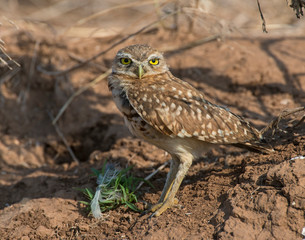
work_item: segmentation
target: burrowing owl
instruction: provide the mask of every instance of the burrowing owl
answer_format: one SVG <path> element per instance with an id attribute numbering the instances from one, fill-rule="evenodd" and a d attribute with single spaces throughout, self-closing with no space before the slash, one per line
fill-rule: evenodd
<path id="1" fill-rule="evenodd" d="M 109 87 L 119 110 L 123 113 L 125 122 L 132 134 L 153 144 L 171 154 L 172 158 L 170 169 L 159 202 L 150 209 L 153 213 L 152 216 L 158 216 L 168 208 L 177 202 L 175 195 L 194 158 L 198 157 L 215 145 L 228 144 L 260 150 L 273 150 L 259 145 L 263 139 L 259 131 L 241 117 L 231 112 L 226 108 L 213 104 L 205 99 L 204 94 L 185 82 L 172 75 L 161 53 L 147 45 L 133 45 L 121 49 L 117 54 L 113 62 L 112 73 L 108 78 Z"/>

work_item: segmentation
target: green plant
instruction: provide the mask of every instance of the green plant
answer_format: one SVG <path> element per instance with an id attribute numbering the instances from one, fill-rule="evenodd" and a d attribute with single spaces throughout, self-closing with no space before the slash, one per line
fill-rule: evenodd
<path id="1" fill-rule="evenodd" d="M 84 204 L 91 210 L 91 212 L 95 218 L 100 218 L 103 212 L 113 209 L 121 205 L 124 205 L 134 211 L 141 212 L 134 204 L 134 202 L 137 202 L 137 197 L 134 192 L 139 182 L 143 181 L 143 179 L 134 177 L 128 173 L 132 167 L 120 170 L 115 168 L 112 164 L 107 164 L 106 161 L 101 171 L 95 169 L 91 169 L 97 178 L 97 182 L 98 186 L 95 192 L 88 188 L 82 189 L 78 189 L 83 192 L 90 201 L 80 201 Z"/>

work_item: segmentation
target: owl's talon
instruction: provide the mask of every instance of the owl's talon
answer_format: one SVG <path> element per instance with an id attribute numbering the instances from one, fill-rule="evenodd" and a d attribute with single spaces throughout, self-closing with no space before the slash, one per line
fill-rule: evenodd
<path id="1" fill-rule="evenodd" d="M 155 213 L 154 213 L 150 214 L 150 216 L 146 219 L 151 220 L 155 215 Z"/>
<path id="2" fill-rule="evenodd" d="M 156 211 L 161 207 L 163 203 L 158 203 L 156 204 L 151 206 L 148 211 L 155 213 L 154 212 Z"/>
<path id="3" fill-rule="evenodd" d="M 153 212 L 150 217 L 156 216 L 156 217 L 160 215 L 167 209 L 172 207 L 173 206 L 178 204 L 179 200 L 177 198 L 173 198 L 173 199 L 171 202 L 169 199 L 161 203 L 158 203 L 152 206 L 149 210 L 151 212 Z"/>

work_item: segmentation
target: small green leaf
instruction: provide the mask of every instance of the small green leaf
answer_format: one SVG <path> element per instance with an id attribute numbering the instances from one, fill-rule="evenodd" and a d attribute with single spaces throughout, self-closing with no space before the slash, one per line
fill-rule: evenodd
<path id="1" fill-rule="evenodd" d="M 88 205 L 89 207 L 90 203 L 89 202 L 83 201 L 79 201 L 79 203 L 81 203 L 85 205 Z"/>
<path id="2" fill-rule="evenodd" d="M 131 209 L 134 211 L 139 212 L 141 212 L 141 210 L 139 209 L 133 204 L 129 202 L 126 202 L 126 205 Z"/>
<path id="3" fill-rule="evenodd" d="M 86 195 L 88 196 L 91 201 L 92 199 L 94 194 L 93 193 L 90 189 L 86 188 L 85 189 Z"/>
<path id="4" fill-rule="evenodd" d="M 125 188 L 124 189 L 123 185 L 120 184 L 120 187 L 122 191 L 123 195 L 124 202 L 125 201 L 127 200 L 127 194 Z"/>

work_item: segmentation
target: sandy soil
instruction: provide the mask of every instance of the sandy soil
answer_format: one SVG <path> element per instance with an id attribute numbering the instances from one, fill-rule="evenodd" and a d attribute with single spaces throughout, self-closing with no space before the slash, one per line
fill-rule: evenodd
<path id="1" fill-rule="evenodd" d="M 7 50 L 11 57 L 21 64 L 21 68 L 15 72 L 1 67 L 0 96 L 0 233 L 1 239 L 197 239 L 302 239 L 301 231 L 305 226 L 305 122 L 294 128 L 286 120 L 279 126 L 286 131 L 277 131 L 274 137 L 269 139 L 276 151 L 271 154 L 254 153 L 231 147 L 222 147 L 213 150 L 194 162 L 178 193 L 179 206 L 166 211 L 161 217 L 150 219 L 123 207 L 110 211 L 104 219 L 93 219 L 79 202 L 86 198 L 74 188 L 96 187 L 95 179 L 91 174 L 91 167 L 99 169 L 106 160 L 124 167 L 133 165 L 133 174 L 138 177 L 145 177 L 170 158 L 164 152 L 130 135 L 112 100 L 106 81 L 102 81 L 76 98 L 59 120 L 58 125 L 81 164 L 74 163 L 61 139 L 51 123 L 50 115 L 54 116 L 73 93 L 111 66 L 111 61 L 118 49 L 128 44 L 144 42 L 158 48 L 169 46 L 179 46 L 186 40 L 184 35 L 149 33 L 131 39 L 113 49 L 101 58 L 69 74 L 52 76 L 39 72 L 39 66 L 52 72 L 77 64 L 76 56 L 85 59 L 113 44 L 113 39 L 91 39 L 71 41 L 60 39 L 35 38 L 32 34 L 19 31 L 3 39 L 7 44 Z M 174 75 L 184 79 L 205 93 L 210 101 L 229 107 L 232 111 L 245 117 L 261 129 L 283 110 L 305 106 L 305 36 L 266 36 L 262 37 L 229 37 L 221 41 L 215 41 L 174 54 L 165 54 Z M 153 177 L 151 181 L 155 188 L 145 185 L 138 192 L 140 202 L 145 201 L 155 203 L 159 198 L 168 170 L 167 167 Z"/>

